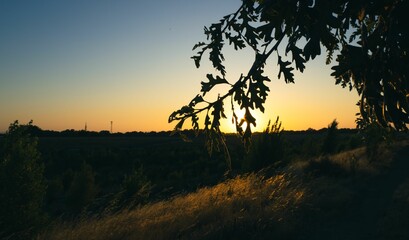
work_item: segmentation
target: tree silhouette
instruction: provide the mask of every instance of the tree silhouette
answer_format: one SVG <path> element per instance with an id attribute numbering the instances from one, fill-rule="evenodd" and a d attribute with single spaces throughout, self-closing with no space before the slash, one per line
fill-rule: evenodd
<path id="1" fill-rule="evenodd" d="M 224 101 L 229 98 L 233 112 L 232 120 L 236 126 L 237 132 L 243 136 L 244 143 L 249 140 L 256 122 L 253 112 L 257 110 L 264 112 L 264 104 L 270 90 L 267 84 L 271 79 L 264 71 L 267 59 L 276 56 L 279 73 L 277 78 L 283 78 L 286 83 L 295 83 L 294 71 L 304 72 L 305 63 L 326 52 L 326 63 L 330 64 L 336 54 L 332 75 L 336 84 L 356 90 L 361 98 L 358 103 L 360 107 L 360 122 L 365 121 L 369 122 L 374 121 L 385 127 L 389 126 L 399 130 L 406 130 L 409 122 L 409 84 L 408 80 L 409 68 L 409 33 L 409 26 L 405 16 L 409 9 L 409 1 L 399 0 L 336 0 L 328 1 L 308 0 L 304 1 L 294 0 L 244 0 L 236 12 L 225 16 L 218 22 L 203 29 L 208 41 L 196 44 L 192 49 L 198 51 L 192 58 L 198 68 L 203 57 L 208 51 L 210 60 L 219 75 L 207 74 L 207 80 L 201 82 L 201 93 L 192 99 L 189 104 L 174 112 L 169 117 L 169 122 L 177 121 L 175 128 L 176 132 L 181 129 L 186 119 L 190 119 L 194 130 L 199 131 L 199 113 L 205 113 L 204 131 L 208 137 L 210 147 L 223 141 L 220 126 L 220 119 L 225 118 Z M 236 51 L 250 47 L 254 52 L 254 60 L 248 71 L 233 81 L 227 80 L 224 63 L 223 48 L 228 42 Z M 220 94 L 215 101 L 207 101 L 205 97 L 207 93 L 212 92 L 217 85 L 229 85 L 227 92 Z M 245 111 L 243 119 L 239 119 L 235 112 L 235 104 Z"/>
<path id="2" fill-rule="evenodd" d="M 10 125 L 8 130 L 4 137 L 4 141 L 0 147 L 0 201 L 1 205 L 0 212 L 0 239 L 29 239 L 40 226 L 44 223 L 45 215 L 42 209 L 43 201 L 46 191 L 46 186 L 44 178 L 44 163 L 41 161 L 40 154 L 37 148 L 37 139 L 28 133 L 32 127 L 31 122 L 26 125 L 21 125 L 16 121 Z"/>
<path id="3" fill-rule="evenodd" d="M 335 118 L 328 126 L 325 137 L 323 142 L 322 149 L 322 153 L 327 154 L 331 154 L 336 152 L 337 144 L 337 135 L 338 127 L 338 123 Z"/>

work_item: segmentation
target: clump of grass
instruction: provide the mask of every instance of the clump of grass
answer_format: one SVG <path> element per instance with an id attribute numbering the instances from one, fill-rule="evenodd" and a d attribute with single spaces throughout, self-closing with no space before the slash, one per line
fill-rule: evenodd
<path id="1" fill-rule="evenodd" d="M 305 190 L 288 175 L 280 174 L 267 179 L 254 173 L 246 176 L 241 176 L 228 180 L 213 187 L 202 188 L 193 193 L 175 197 L 169 200 L 149 204 L 133 210 L 125 210 L 119 213 L 112 215 L 81 219 L 75 223 L 59 223 L 40 235 L 37 239 L 245 239 L 251 234 L 260 233 L 264 229 L 275 229 L 273 225 L 277 226 L 288 220 L 301 201 L 305 198 Z"/>

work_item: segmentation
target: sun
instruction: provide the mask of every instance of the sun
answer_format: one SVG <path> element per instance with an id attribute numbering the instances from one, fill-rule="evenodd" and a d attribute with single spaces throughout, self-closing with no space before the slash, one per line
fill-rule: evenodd
<path id="1" fill-rule="evenodd" d="M 256 126 L 251 125 L 252 132 L 261 132 L 267 127 L 269 120 L 268 116 L 264 113 L 263 113 L 258 110 L 250 110 L 251 114 L 256 120 Z M 221 130 L 226 133 L 236 133 L 236 127 L 235 122 L 233 117 L 233 113 L 231 109 L 227 110 L 226 111 L 226 115 L 227 119 L 223 119 L 223 121 L 221 124 Z M 239 122 L 244 119 L 245 110 L 238 107 L 234 110 L 236 115 Z M 243 130 L 245 130 L 247 126 L 247 122 L 244 121 L 242 125 Z"/>

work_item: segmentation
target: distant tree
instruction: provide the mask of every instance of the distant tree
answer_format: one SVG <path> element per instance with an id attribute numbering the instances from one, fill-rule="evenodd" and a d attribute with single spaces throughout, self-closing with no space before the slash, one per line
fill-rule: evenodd
<path id="1" fill-rule="evenodd" d="M 323 142 L 322 149 L 322 153 L 327 154 L 335 153 L 337 149 L 338 144 L 337 140 L 338 130 L 338 123 L 335 118 L 328 126 L 325 137 Z"/>
<path id="2" fill-rule="evenodd" d="M 34 232 L 45 220 L 45 216 L 42 210 L 43 201 L 46 191 L 46 186 L 43 175 L 44 171 L 44 165 L 40 158 L 40 154 L 37 149 L 37 139 L 31 136 L 27 133 L 32 127 L 31 121 L 28 125 L 21 125 L 16 121 L 10 125 L 4 137 L 0 152 L 0 238 L 15 239 L 29 239 Z"/>
<path id="3" fill-rule="evenodd" d="M 409 66 L 409 24 L 407 20 L 409 9 L 409 1 L 401 0 L 338 0 L 328 1 L 308 0 L 304 1 L 294 0 L 244 0 L 236 12 L 226 15 L 218 22 L 204 29 L 208 42 L 200 42 L 192 48 L 198 52 L 192 58 L 198 68 L 205 52 L 209 52 L 209 59 L 219 75 L 207 74 L 207 81 L 201 81 L 201 92 L 186 105 L 169 115 L 169 122 L 178 121 L 174 130 L 181 130 L 185 120 L 190 119 L 195 130 L 199 130 L 199 113 L 205 113 L 204 130 L 210 143 L 217 143 L 223 142 L 220 129 L 220 120 L 226 117 L 224 107 L 225 100 L 229 97 L 233 113 L 232 120 L 245 142 L 252 136 L 252 126 L 256 126 L 256 118 L 252 115 L 255 110 L 264 111 L 264 106 L 269 90 L 267 83 L 271 81 L 269 75 L 264 72 L 267 59 L 274 57 L 279 69 L 278 78 L 284 78 L 285 83 L 295 83 L 294 70 L 304 71 L 305 63 L 326 52 L 326 63 L 330 64 L 336 56 L 332 74 L 336 84 L 356 90 L 361 98 L 358 104 L 360 108 L 360 117 L 362 121 L 376 121 L 384 127 L 389 125 L 398 130 L 406 130 L 409 122 Z M 235 80 L 227 80 L 224 62 L 223 48 L 226 43 L 238 50 L 248 47 L 254 51 L 254 60 L 248 71 Z M 208 92 L 213 92 L 216 85 L 228 85 L 228 91 L 219 94 L 215 100 L 206 100 Z M 235 110 L 235 105 L 245 111 L 243 119 L 239 119 Z"/>

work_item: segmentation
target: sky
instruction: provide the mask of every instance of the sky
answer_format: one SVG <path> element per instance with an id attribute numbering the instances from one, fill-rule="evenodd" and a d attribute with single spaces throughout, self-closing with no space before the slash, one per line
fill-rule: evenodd
<path id="1" fill-rule="evenodd" d="M 82 130 L 86 124 L 89 131 L 110 130 L 111 120 L 114 132 L 142 131 L 164 131 L 173 129 L 175 123 L 168 124 L 168 115 L 187 103 L 200 92 L 200 82 L 206 80 L 206 73 L 215 73 L 206 56 L 203 60 L 201 68 L 197 69 L 190 57 L 196 54 L 191 49 L 197 42 L 206 40 L 203 29 L 228 14 L 236 11 L 241 4 L 241 0 L 195 0 L 119 1 L 105 0 L 71 1 L 49 0 L 32 1 L 6 0 L 0 2 L 0 132 L 4 132 L 15 119 L 24 124 L 31 120 L 42 129 L 61 131 L 67 129 Z M 268 62 L 266 72 L 272 80 L 265 113 L 253 112 L 257 119 L 257 131 L 265 128 L 269 119 L 275 120 L 278 115 L 285 129 L 290 130 L 321 129 L 336 118 L 341 128 L 355 128 L 357 93 L 335 85 L 335 80 L 330 76 L 331 70 L 321 56 L 308 64 L 303 74 L 295 74 L 296 84 L 285 84 L 283 79 L 277 79 L 277 63 L 273 59 Z M 254 55 L 249 49 L 237 53 L 226 46 L 226 59 L 227 79 L 232 82 L 250 68 Z M 231 123 L 231 112 L 227 112 L 227 118 L 222 124 L 222 130 L 229 132 L 234 129 Z M 226 109 L 230 109 L 230 104 L 226 102 Z"/>

